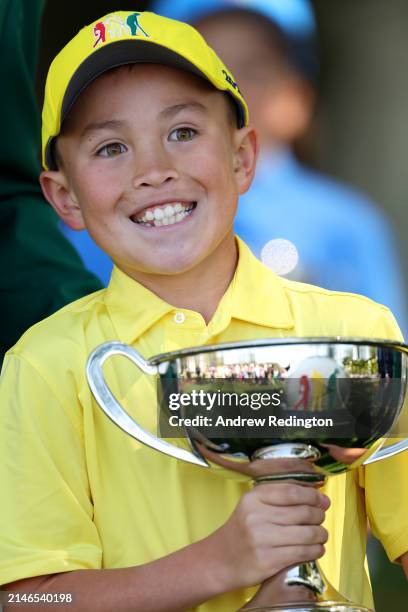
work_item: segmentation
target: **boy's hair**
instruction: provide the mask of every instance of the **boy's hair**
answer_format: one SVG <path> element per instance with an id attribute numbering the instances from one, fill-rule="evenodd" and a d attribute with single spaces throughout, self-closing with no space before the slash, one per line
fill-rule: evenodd
<path id="1" fill-rule="evenodd" d="M 201 35 L 190 25 L 148 12 L 143 13 L 120 11 L 107 15 L 85 27 L 64 47 L 51 64 L 46 83 L 43 112 L 42 145 L 43 165 L 45 169 L 56 169 L 55 148 L 55 140 L 61 130 L 61 126 L 79 95 L 96 78 L 107 71 L 120 66 L 137 63 L 156 63 L 170 66 L 190 72 L 203 79 L 216 89 L 227 94 L 234 103 L 238 129 L 248 124 L 248 109 L 240 90 L 232 75 L 216 54 L 207 44 Z"/>

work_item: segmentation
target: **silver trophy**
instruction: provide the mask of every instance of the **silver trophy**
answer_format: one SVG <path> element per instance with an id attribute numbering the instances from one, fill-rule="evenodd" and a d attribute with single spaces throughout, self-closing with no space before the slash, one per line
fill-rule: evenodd
<path id="1" fill-rule="evenodd" d="M 406 394 L 408 367 L 408 345 L 390 341 L 337 337 L 333 338 L 291 338 L 248 341 L 196 347 L 159 355 L 147 360 L 129 346 L 118 342 L 108 342 L 96 348 L 89 358 L 87 366 L 88 381 L 96 401 L 109 418 L 126 433 L 155 450 L 207 469 L 214 465 L 222 475 L 252 479 L 254 483 L 292 481 L 318 486 L 329 476 L 394 455 L 408 448 L 408 438 L 389 444 L 386 439 L 399 421 Z M 326 612 L 370 612 L 366 607 L 349 602 L 329 584 L 316 562 L 308 562 L 285 571 L 281 579 L 287 591 L 286 603 L 245 607 L 247 611 Z M 103 363 L 114 354 L 129 358 L 144 374 L 157 378 L 160 438 L 145 430 L 124 410 L 111 391 L 104 377 Z M 281 472 L 274 467 L 275 459 L 305 459 L 304 468 Z M 203 418 L 208 411 L 207 400 L 217 409 L 217 419 Z M 174 405 L 176 398 L 201 398 L 201 403 L 184 401 Z"/>

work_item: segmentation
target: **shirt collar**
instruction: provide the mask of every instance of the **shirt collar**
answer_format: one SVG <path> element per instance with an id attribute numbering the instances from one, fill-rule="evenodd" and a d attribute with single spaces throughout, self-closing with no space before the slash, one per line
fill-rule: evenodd
<path id="1" fill-rule="evenodd" d="M 175 308 L 167 303 L 154 293 L 130 277 L 115 266 L 105 295 L 105 301 L 116 332 L 121 342 L 131 343 L 166 314 Z"/>
<path id="2" fill-rule="evenodd" d="M 274 273 L 257 259 L 242 240 L 237 237 L 239 255 L 237 268 L 232 281 L 221 301 L 210 325 L 222 314 L 223 320 L 227 315 L 229 320 L 233 318 L 242 320 L 268 327 L 288 329 L 295 325 L 282 279 Z M 114 266 L 111 279 L 105 294 L 105 301 L 117 335 L 122 342 L 131 343 L 164 316 L 177 308 L 163 300 L 151 291 Z"/>

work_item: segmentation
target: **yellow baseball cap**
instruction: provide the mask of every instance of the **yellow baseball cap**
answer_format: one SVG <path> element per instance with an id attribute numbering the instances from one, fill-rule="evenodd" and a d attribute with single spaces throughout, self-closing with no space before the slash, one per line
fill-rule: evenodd
<path id="1" fill-rule="evenodd" d="M 207 80 L 217 89 L 230 94 L 237 107 L 237 123 L 239 128 L 248 124 L 248 108 L 232 75 L 199 33 L 190 25 L 149 12 L 137 12 L 117 11 L 109 14 L 85 27 L 60 51 L 51 64 L 47 78 L 42 118 L 42 155 L 44 169 L 56 169 L 53 151 L 54 140 L 60 132 L 61 125 L 80 93 L 95 79 L 105 71 L 118 66 L 131 63 L 155 63 L 168 65 L 191 72 Z"/>

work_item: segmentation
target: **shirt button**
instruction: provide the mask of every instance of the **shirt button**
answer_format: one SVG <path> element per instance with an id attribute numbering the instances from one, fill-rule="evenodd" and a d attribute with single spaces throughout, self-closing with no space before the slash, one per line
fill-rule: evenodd
<path id="1" fill-rule="evenodd" d="M 182 312 L 176 312 L 174 316 L 174 319 L 175 323 L 180 324 L 184 323 L 185 319 L 186 318 L 184 313 Z"/>

